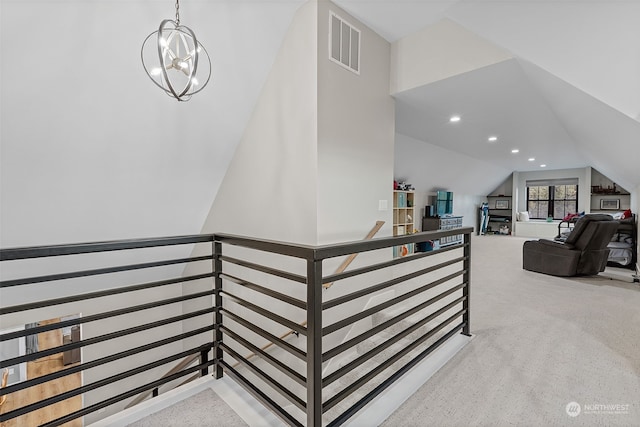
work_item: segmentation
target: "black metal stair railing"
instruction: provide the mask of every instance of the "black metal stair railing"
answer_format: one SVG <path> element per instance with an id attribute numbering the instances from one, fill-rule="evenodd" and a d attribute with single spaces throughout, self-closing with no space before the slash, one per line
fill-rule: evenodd
<path id="1" fill-rule="evenodd" d="M 470 333 L 469 306 L 471 245 L 470 238 L 471 228 L 458 229 L 322 246 L 293 245 L 221 234 L 216 235 L 217 245 L 214 254 L 220 273 L 216 277 L 221 319 L 217 338 L 218 378 L 225 373 L 232 377 L 287 424 L 299 426 L 341 425 L 414 366 L 454 335 Z M 392 259 L 392 246 L 432 240 L 462 234 L 462 242 L 433 251 Z M 354 325 L 386 311 L 391 313 L 388 320 L 331 345 L 331 334 L 342 334 Z M 324 264 L 351 254 L 360 254 L 358 266 L 338 274 L 323 275 Z M 327 370 L 326 366 L 332 359 L 349 353 L 360 344 L 373 339 L 380 343 L 366 353 L 352 355 L 340 368 Z M 353 312 L 353 306 L 365 307 L 364 300 L 390 289 L 398 291 L 394 297 L 370 307 Z M 354 372 L 358 375 L 345 387 L 334 389 L 333 385 Z M 293 330 L 295 338 L 281 339 L 274 331 Z M 370 365 L 386 349 L 392 350 L 392 355 Z M 381 342 L 379 337 L 398 326 L 404 326 Z M 238 247 L 248 250 L 238 255 L 226 255 Z M 379 254 L 368 260 L 361 257 L 365 253 Z M 262 351 L 259 346 L 268 342 L 269 352 Z M 335 283 L 331 289 L 322 288 L 325 283 Z M 278 254 L 278 260 L 263 254 Z M 270 260 L 262 264 L 255 260 Z"/>
<path id="2" fill-rule="evenodd" d="M 287 424 L 299 426 L 342 425 L 419 362 L 456 334 L 470 334 L 470 291 L 471 227 L 323 246 L 301 245 L 223 234 L 0 250 L 2 271 L 2 325 L 26 323 L 57 313 L 81 312 L 81 317 L 21 330 L 0 332 L 0 341 L 21 340 L 32 335 L 76 325 L 99 325 L 91 335 L 83 333 L 81 341 L 6 358 L 0 362 L 0 368 L 13 367 L 77 348 L 85 349 L 82 362 L 58 371 L 10 384 L 0 392 L 10 399 L 19 392 L 75 374 L 98 368 L 103 375 L 95 375 L 85 384 L 22 407 L 0 410 L 0 422 L 17 418 L 75 396 L 84 395 L 85 406 L 45 422 L 52 427 L 85 416 L 99 417 L 101 408 L 122 409 L 130 398 L 199 371 L 205 376 L 212 365 L 215 379 L 227 374 Z M 462 243 L 394 259 L 391 247 L 453 236 L 463 235 Z M 42 260 L 46 263 L 75 257 L 83 268 L 43 274 L 39 270 L 20 268 L 20 263 Z M 4 294 L 6 290 L 30 289 L 36 286 L 82 289 L 66 295 L 45 298 L 46 292 L 27 299 L 22 293 Z M 167 376 L 160 376 L 177 361 L 192 354 L 200 354 L 200 363 Z M 323 274 L 344 257 L 360 253 L 351 269 L 337 274 Z M 99 266 L 84 259 L 95 254 L 108 259 Z M 89 353 L 93 346 L 103 346 L 104 354 Z M 11 305 L 5 306 L 5 294 L 10 296 Z M 120 257 L 110 257 L 109 253 L 125 253 Z M 335 283 L 329 290 L 322 285 Z M 99 281 L 83 283 L 93 277 Z"/>
<path id="3" fill-rule="evenodd" d="M 83 326 L 82 340 L 27 353 L 16 354 L 0 361 L 0 370 L 19 369 L 21 364 L 38 363 L 72 350 L 83 349 L 82 360 L 65 368 L 58 367 L 40 376 L 20 379 L 0 391 L 7 399 L 1 409 L 0 423 L 17 418 L 38 411 L 77 396 L 82 396 L 86 406 L 60 414 L 55 419 L 38 417 L 30 419 L 48 426 L 60 425 L 95 412 L 198 371 L 203 375 L 216 362 L 208 357 L 213 345 L 215 307 L 210 303 L 213 293 L 212 235 L 197 235 L 163 238 L 6 249 L 0 250 L 2 304 L 0 311 L 2 330 L 10 324 L 33 323 L 73 313 L 82 313 L 80 317 L 4 333 L 0 334 L 0 342 L 4 345 L 24 339 L 28 336 L 41 336 L 74 326 Z M 96 380 L 39 400 L 25 400 L 24 396 L 40 387 L 38 394 L 46 394 L 71 375 L 82 375 L 87 380 L 89 371 Z M 201 362 L 161 379 L 148 375 L 191 354 L 199 354 Z M 193 311 L 182 311 L 186 301 L 209 300 Z M 208 246 L 208 254 L 196 256 L 182 256 L 192 252 L 195 245 Z M 185 265 L 198 264 L 203 272 L 185 276 L 183 272 Z M 186 329 L 186 321 L 199 320 L 200 326 Z M 66 287 L 80 288 L 79 292 L 64 296 Z M 20 407 L 9 407 L 13 399 L 28 403 Z M 87 356 L 92 346 L 102 348 L 92 356 Z M 190 292 L 190 287 L 197 284 L 202 290 Z M 86 334 L 89 326 L 100 332 Z M 140 283 L 131 283 L 139 277 L 147 279 Z M 64 295 L 59 297 L 42 298 L 43 295 Z M 186 341 L 193 342 L 189 348 L 185 347 Z M 123 387 L 123 382 L 135 385 Z M 44 270 L 54 272 L 41 275 Z M 18 303 L 7 305 L 10 300 Z"/>

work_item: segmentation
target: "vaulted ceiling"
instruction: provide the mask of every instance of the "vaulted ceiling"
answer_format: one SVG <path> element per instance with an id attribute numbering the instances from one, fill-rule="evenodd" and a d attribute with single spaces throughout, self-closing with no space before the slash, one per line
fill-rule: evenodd
<path id="1" fill-rule="evenodd" d="M 397 104 L 397 131 L 417 139 L 455 151 L 508 170 L 527 171 L 540 169 L 542 163 L 550 170 L 591 165 L 630 190 L 640 185 L 640 43 L 640 1 L 559 0 L 551 2 L 527 0 L 498 1 L 490 0 L 400 1 L 380 1 L 336 0 L 338 4 L 392 42 L 446 19 L 453 21 L 488 42 L 509 52 L 514 59 L 457 75 L 396 94 Z M 461 121 L 454 124 L 447 119 L 454 114 L 461 116 Z M 488 136 L 498 136 L 497 142 L 488 142 Z"/>
<path id="2" fill-rule="evenodd" d="M 181 0 L 182 22 L 194 29 L 213 58 L 213 84 L 185 105 L 165 97 L 144 74 L 139 62 L 141 41 L 164 19 L 174 17 L 174 0 L 1 0 L 0 28 L 1 34 L 1 147 L 2 246 L 51 243 L 199 232 L 295 11 L 305 0 Z M 636 188 L 640 183 L 640 48 L 640 0 L 498 0 L 336 0 L 338 4 L 391 42 L 447 19 L 510 53 L 513 59 L 396 94 L 398 132 L 494 164 L 505 170 L 525 170 L 545 161 L 550 169 L 592 165 L 624 187 Z M 446 118 L 455 112 L 464 118 L 454 129 Z M 495 145 L 487 144 L 488 133 L 500 136 Z M 522 150 L 519 156 L 511 156 L 512 147 Z M 536 156 L 536 165 L 523 160 Z"/>

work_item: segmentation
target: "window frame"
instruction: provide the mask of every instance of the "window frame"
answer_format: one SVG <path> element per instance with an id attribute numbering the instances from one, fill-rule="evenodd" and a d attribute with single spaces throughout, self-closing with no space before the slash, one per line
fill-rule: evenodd
<path id="1" fill-rule="evenodd" d="M 562 220 L 567 214 L 571 213 L 566 211 L 566 202 L 575 202 L 576 210 L 576 214 L 578 209 L 579 191 L 579 184 L 567 184 L 561 183 L 555 184 L 551 183 L 547 185 L 526 185 L 526 203 L 527 211 L 529 211 L 532 219 L 546 219 L 551 217 L 555 220 Z M 540 202 L 540 201 L 548 203 L 546 216 L 544 218 L 531 214 L 530 207 L 530 202 Z M 560 186 L 575 186 L 575 199 L 566 198 L 566 187 L 565 190 L 565 198 L 559 199 L 555 199 L 555 189 Z M 548 198 L 544 199 L 530 199 L 530 190 L 532 187 L 541 188 L 547 188 L 548 194 Z M 556 203 L 564 203 L 563 216 L 561 217 L 555 217 L 555 211 Z M 539 215 L 539 209 L 535 215 Z"/>

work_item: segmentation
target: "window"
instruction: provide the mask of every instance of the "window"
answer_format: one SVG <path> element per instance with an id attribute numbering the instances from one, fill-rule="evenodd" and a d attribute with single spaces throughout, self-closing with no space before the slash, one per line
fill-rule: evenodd
<path id="1" fill-rule="evenodd" d="M 578 197 L 578 188 L 577 179 L 567 179 L 563 180 L 527 181 L 527 209 L 532 219 L 545 219 L 549 217 L 560 220 L 570 213 L 577 213 Z"/>

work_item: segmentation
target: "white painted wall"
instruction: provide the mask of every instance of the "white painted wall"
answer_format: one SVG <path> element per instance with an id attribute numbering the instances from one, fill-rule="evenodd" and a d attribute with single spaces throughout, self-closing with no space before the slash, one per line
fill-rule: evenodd
<path id="1" fill-rule="evenodd" d="M 416 189 L 416 196 L 417 216 L 421 217 L 429 196 L 433 195 L 436 190 L 454 191 L 454 215 L 464 215 L 463 222 L 465 226 L 476 226 L 477 209 L 491 191 L 499 185 L 510 175 L 511 171 L 501 169 L 456 152 L 445 149 L 436 145 L 421 141 L 402 134 L 396 133 L 395 158 L 395 178 L 412 184 Z"/>
<path id="2" fill-rule="evenodd" d="M 401 39 L 392 44 L 391 55 L 391 93 L 393 94 L 434 82 L 449 77 L 503 61 L 513 57 L 509 52 L 485 40 L 449 19 L 444 19 L 439 22 Z"/>
<path id="3" fill-rule="evenodd" d="M 193 29 L 212 57 L 213 78 L 208 87 L 187 103 L 179 103 L 165 95 L 146 76 L 140 62 L 140 47 L 145 37 L 176 12 L 171 3 L 151 1 L 2 1 L 0 20 L 1 56 L 0 75 L 0 247 L 8 247 L 199 233 L 208 212 L 293 15 L 301 0 L 282 2 L 187 2 L 181 5 L 182 21 Z M 162 277 L 156 271 L 123 273 L 116 279 L 84 279 L 1 290 L 0 298 L 3 306 L 102 289 L 126 283 L 130 284 L 181 276 L 181 266 L 166 268 Z M 80 302 L 2 318 L 2 328 L 74 313 L 87 315 L 124 306 L 122 298 L 114 297 L 98 304 Z M 120 316 L 108 322 L 93 322 L 82 327 L 84 338 L 183 313 L 181 304 L 174 304 L 140 315 Z M 182 324 L 178 323 L 110 343 L 93 345 L 83 350 L 83 362 L 182 331 Z M 112 385 L 116 390 L 102 388 L 85 394 L 85 406 L 159 377 L 169 369 L 162 367 Z M 126 304 L 142 303 L 180 295 L 183 289 L 177 285 L 127 295 Z M 118 361 L 84 373 L 85 384 L 130 368 Z M 97 267 L 86 256 L 60 260 L 71 271 Z M 106 254 L 101 260 L 130 264 L 145 261 L 138 254 Z M 26 275 L 50 274 L 53 263 L 31 264 L 19 268 Z M 146 363 L 181 348 L 180 342 L 173 349 L 161 348 L 146 355 Z M 166 249 L 160 259 L 187 255 L 192 248 Z M 109 407 L 104 413 L 86 416 L 87 423 L 122 408 L 124 403 Z M 2 279 L 10 278 L 15 270 L 2 265 Z"/>
<path id="4" fill-rule="evenodd" d="M 289 2 L 186 2 L 181 8 L 183 23 L 191 27 L 212 56 L 213 77 L 208 87 L 187 103 L 178 103 L 159 90 L 145 74 L 140 61 L 140 47 L 145 37 L 157 28 L 162 19 L 174 17 L 174 4 L 154 1 L 90 1 L 60 0 L 49 2 L 34 0 L 2 1 L 1 25 L 2 53 L 0 156 L 0 246 L 5 247 L 195 233 L 199 232 L 289 23 L 300 0 Z M 260 37 L 234 37 L 239 32 L 249 30 Z M 263 18 L 267 13 L 274 16 L 268 21 Z"/>
<path id="5" fill-rule="evenodd" d="M 317 181 L 317 110 L 316 10 L 313 2 L 309 2 L 298 10 L 285 37 L 256 105 L 203 226 L 203 232 L 222 232 L 246 235 L 254 237 L 312 244 L 316 243 Z"/>
<path id="6" fill-rule="evenodd" d="M 392 207 L 394 140 L 394 100 L 389 94 L 389 66 L 390 44 L 336 5 L 327 1 L 318 1 L 318 8 L 318 199 L 318 244 L 362 239 L 379 219 L 386 223 L 377 236 L 392 235 Z M 360 74 L 356 74 L 329 60 L 328 50 L 330 9 L 361 31 Z M 386 200 L 389 208 L 383 212 L 378 209 L 380 200 Z"/>

